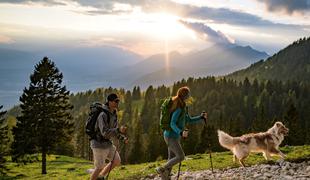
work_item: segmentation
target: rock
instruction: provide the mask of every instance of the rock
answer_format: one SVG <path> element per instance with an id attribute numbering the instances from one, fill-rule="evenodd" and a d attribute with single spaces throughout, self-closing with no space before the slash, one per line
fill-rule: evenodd
<path id="1" fill-rule="evenodd" d="M 309 165 L 306 169 L 306 172 L 309 173 L 310 176 L 310 167 Z M 309 160 L 309 162 L 310 162 L 310 161 Z"/>
<path id="2" fill-rule="evenodd" d="M 295 179 L 293 177 L 288 175 L 285 175 L 283 176 L 279 179 L 288 180 Z"/>
<path id="3" fill-rule="evenodd" d="M 199 171 L 197 172 L 189 172 L 183 171 L 180 179 L 187 180 L 203 180 L 208 179 L 212 180 L 223 179 L 241 179 L 258 180 L 273 179 L 290 180 L 295 179 L 302 180 L 306 180 L 310 179 L 310 161 L 304 161 L 306 162 L 297 163 L 283 162 L 282 167 L 277 163 L 273 165 L 265 164 L 255 165 L 250 167 L 242 168 L 244 167 L 235 168 L 215 169 L 213 174 L 210 170 Z M 141 179 L 148 180 L 153 179 L 160 180 L 160 177 L 156 175 L 153 178 L 153 174 Z M 176 180 L 176 174 L 171 178 Z"/>
<path id="4" fill-rule="evenodd" d="M 295 174 L 295 173 L 294 169 L 290 169 L 289 171 L 291 175 Z"/>
<path id="5" fill-rule="evenodd" d="M 272 172 L 277 171 L 280 167 L 281 166 L 275 165 L 270 168 L 270 169 Z"/>
<path id="6" fill-rule="evenodd" d="M 263 175 L 259 174 L 254 174 L 253 178 L 255 179 L 261 177 Z"/>
<path id="7" fill-rule="evenodd" d="M 86 173 L 90 174 L 93 173 L 95 169 L 88 169 L 87 168 Z"/>
<path id="8" fill-rule="evenodd" d="M 264 173 L 264 176 L 269 178 L 273 176 L 272 174 L 267 172 L 268 173 Z"/>

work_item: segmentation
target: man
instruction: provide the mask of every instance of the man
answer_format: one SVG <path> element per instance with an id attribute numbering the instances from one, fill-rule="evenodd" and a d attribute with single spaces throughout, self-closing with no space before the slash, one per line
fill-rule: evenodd
<path id="1" fill-rule="evenodd" d="M 126 132 L 126 127 L 122 126 L 119 128 L 118 126 L 117 113 L 118 106 L 120 101 L 118 96 L 114 93 L 108 95 L 105 105 L 103 107 L 106 111 L 101 112 L 98 117 L 95 127 L 96 131 L 96 138 L 91 140 L 90 145 L 93 152 L 94 162 L 95 169 L 91 176 L 91 180 L 102 179 L 115 167 L 121 164 L 120 156 L 112 142 L 111 139 L 124 139 L 126 144 L 128 141 L 124 135 Z"/>

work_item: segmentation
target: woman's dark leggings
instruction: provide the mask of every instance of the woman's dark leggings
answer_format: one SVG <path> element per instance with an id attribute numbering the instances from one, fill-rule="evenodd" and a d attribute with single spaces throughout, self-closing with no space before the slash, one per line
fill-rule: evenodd
<path id="1" fill-rule="evenodd" d="M 171 171 L 171 170 L 174 165 L 179 163 L 184 160 L 185 156 L 184 152 L 181 146 L 180 141 L 181 137 L 177 138 L 164 137 L 164 139 L 168 147 L 168 160 L 166 164 L 163 167 L 168 170 Z"/>

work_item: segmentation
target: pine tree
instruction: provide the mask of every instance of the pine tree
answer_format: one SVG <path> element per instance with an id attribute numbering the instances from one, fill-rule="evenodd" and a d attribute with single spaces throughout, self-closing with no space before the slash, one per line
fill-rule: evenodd
<path id="1" fill-rule="evenodd" d="M 91 152 L 89 138 L 87 134 L 85 132 L 85 125 L 86 125 L 85 121 L 88 117 L 88 115 L 85 111 L 84 113 L 80 113 L 75 119 L 76 119 L 75 128 L 75 155 L 79 157 L 81 157 L 90 160 L 90 150 Z"/>
<path id="2" fill-rule="evenodd" d="M 1 176 L 6 174 L 7 169 L 5 165 L 6 161 L 5 156 L 9 155 L 8 154 L 8 144 L 9 140 L 8 135 L 8 127 L 5 123 L 5 119 L 3 117 L 6 112 L 7 111 L 0 111 L 0 173 Z M 0 106 L 0 110 L 4 107 L 2 106 Z"/>
<path id="3" fill-rule="evenodd" d="M 203 153 L 207 152 L 211 150 L 211 151 L 215 151 L 221 149 L 217 141 L 218 139 L 217 134 L 213 126 L 211 125 L 205 125 L 200 135 L 200 142 L 197 146 L 197 152 L 199 153 Z"/>
<path id="4" fill-rule="evenodd" d="M 132 100 L 137 100 L 141 99 L 141 93 L 140 88 L 138 85 L 136 88 L 136 85 L 133 89 L 132 96 Z"/>
<path id="5" fill-rule="evenodd" d="M 46 174 L 46 154 L 55 152 L 56 147 L 62 146 L 66 144 L 70 144 L 71 136 L 73 129 L 73 124 L 71 120 L 70 110 L 74 107 L 68 103 L 69 95 L 69 91 L 67 91 L 65 86 L 61 86 L 63 76 L 56 67 L 54 63 L 45 56 L 35 67 L 34 73 L 30 76 L 30 83 L 29 88 L 25 88 L 20 100 L 21 103 L 22 115 L 18 117 L 17 127 L 13 129 L 13 131 L 15 138 L 13 144 L 13 160 L 20 161 L 20 157 L 23 161 L 28 160 L 23 158 L 29 154 L 38 153 L 42 153 L 42 174 Z"/>
<path id="6" fill-rule="evenodd" d="M 125 95 L 124 102 L 124 110 L 122 118 L 120 121 L 120 124 L 129 124 L 132 122 L 130 122 L 132 118 L 132 98 L 133 98 L 130 91 L 127 91 Z"/>
<path id="7" fill-rule="evenodd" d="M 289 135 L 284 141 L 285 144 L 292 145 L 300 145 L 304 144 L 303 138 L 304 134 L 303 135 L 303 130 L 299 124 L 298 120 L 299 120 L 298 112 L 293 103 L 291 103 L 284 117 L 284 123 L 290 130 Z"/>
<path id="8" fill-rule="evenodd" d="M 143 130 L 142 129 L 142 124 L 138 114 L 138 113 L 137 109 L 134 114 L 135 114 L 134 117 L 133 130 L 134 128 L 133 136 L 130 140 L 130 141 L 132 145 L 129 155 L 128 160 L 131 163 L 139 163 L 143 161 L 144 154 L 143 151 L 142 134 Z"/>
<path id="9" fill-rule="evenodd" d="M 149 128 L 153 122 L 158 122 L 159 115 L 157 118 L 157 114 L 159 110 L 159 107 L 157 107 L 155 96 L 155 92 L 153 86 L 149 86 L 149 87 L 146 91 L 144 100 L 145 99 L 141 114 L 141 119 L 143 126 L 143 128 L 144 132 L 148 132 Z"/>
<path id="10" fill-rule="evenodd" d="M 149 161 L 154 161 L 161 155 L 160 146 L 161 143 L 159 142 L 163 139 L 159 134 L 159 123 L 155 121 L 155 122 L 152 123 L 148 131 L 148 139 L 146 147 L 147 149 L 146 160 Z"/>
<path id="11" fill-rule="evenodd" d="M 132 96 L 130 91 L 127 91 L 125 95 L 124 102 L 124 109 L 122 117 L 120 121 L 120 125 L 127 125 L 125 126 L 129 127 L 129 133 L 131 133 L 136 130 L 132 127 L 133 125 L 132 120 L 133 116 L 132 109 Z M 128 150 L 128 148 L 129 144 L 125 144 L 121 146 L 120 147 L 120 154 L 122 161 L 122 162 L 127 163 L 128 159 L 129 148 Z"/>

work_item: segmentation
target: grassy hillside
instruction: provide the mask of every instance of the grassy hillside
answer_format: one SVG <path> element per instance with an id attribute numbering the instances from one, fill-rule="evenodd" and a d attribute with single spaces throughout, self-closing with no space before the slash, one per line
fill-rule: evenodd
<path id="1" fill-rule="evenodd" d="M 79 179 L 83 180 L 88 179 L 90 175 L 86 173 L 86 170 L 93 167 L 92 162 L 75 158 L 57 155 L 50 155 L 48 158 L 47 167 L 48 175 L 41 175 L 41 166 L 39 162 L 34 163 L 30 163 L 26 165 L 18 165 L 9 161 L 8 167 L 11 169 L 7 176 L 0 179 L 26 179 L 30 180 L 37 179 L 73 179 L 77 180 Z M 119 167 L 110 174 L 110 179 L 134 179 L 155 173 L 154 168 L 164 163 L 166 161 L 156 161 L 158 162 L 153 162 L 134 165 L 127 165 Z M 207 169 L 211 168 L 210 163 L 209 154 L 198 154 L 187 156 L 185 161 L 182 164 L 181 171 L 195 171 Z M 310 145 L 303 146 L 287 147 L 280 148 L 287 156 L 287 161 L 300 161 L 310 158 Z M 238 167 L 240 165 L 232 163 L 232 155 L 230 152 L 212 153 L 214 168 Z M 258 163 L 267 163 L 261 154 L 251 154 L 249 158 L 246 160 L 246 164 L 250 165 Z M 275 162 L 279 158 L 274 158 L 271 163 Z M 173 170 L 177 172 L 177 167 Z"/>

